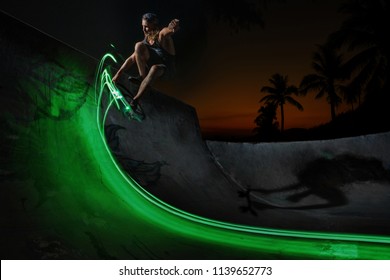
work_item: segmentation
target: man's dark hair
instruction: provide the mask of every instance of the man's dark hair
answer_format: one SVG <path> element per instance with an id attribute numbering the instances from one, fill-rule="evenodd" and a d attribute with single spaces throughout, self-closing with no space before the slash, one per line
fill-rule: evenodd
<path id="1" fill-rule="evenodd" d="M 146 13 L 142 16 L 142 20 L 146 20 L 147 22 L 152 23 L 156 25 L 158 25 L 159 21 L 159 20 L 156 14 L 152 13 Z"/>

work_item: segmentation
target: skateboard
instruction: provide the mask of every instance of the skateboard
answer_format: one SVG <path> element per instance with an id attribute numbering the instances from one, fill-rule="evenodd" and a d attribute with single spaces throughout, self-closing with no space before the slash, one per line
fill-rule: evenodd
<path id="1" fill-rule="evenodd" d="M 123 96 L 123 106 L 121 109 L 122 113 L 127 117 L 132 120 L 135 120 L 139 122 L 142 122 L 145 118 L 146 117 L 142 108 L 140 104 L 137 104 L 135 111 L 131 108 L 130 103 L 133 98 L 135 94 L 134 94 L 122 85 L 117 83 L 117 87 L 120 91 Z"/>

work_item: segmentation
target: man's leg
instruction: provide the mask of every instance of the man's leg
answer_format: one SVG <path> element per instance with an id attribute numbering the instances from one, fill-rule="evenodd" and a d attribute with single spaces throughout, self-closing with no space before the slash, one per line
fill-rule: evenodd
<path id="1" fill-rule="evenodd" d="M 153 85 L 157 78 L 161 77 L 164 73 L 166 67 L 162 64 L 157 64 L 159 65 L 153 65 L 150 70 L 146 77 L 143 80 L 140 86 L 137 95 L 132 99 L 136 101 L 135 102 L 146 92 L 149 87 Z"/>
<path id="2" fill-rule="evenodd" d="M 149 58 L 149 51 L 147 47 L 144 43 L 140 42 L 137 42 L 135 46 L 135 61 L 136 61 L 139 73 L 142 79 L 146 79 L 145 78 L 147 74 L 146 68 L 146 64 Z"/>
<path id="3" fill-rule="evenodd" d="M 134 53 L 127 59 L 126 60 L 118 71 L 115 75 L 112 80 L 113 82 L 117 82 L 118 79 L 122 72 L 130 68 L 135 62 L 135 53 Z"/>

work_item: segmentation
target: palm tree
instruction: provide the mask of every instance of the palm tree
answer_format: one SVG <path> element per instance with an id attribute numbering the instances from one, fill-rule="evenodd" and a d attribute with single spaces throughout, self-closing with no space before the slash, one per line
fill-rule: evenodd
<path id="1" fill-rule="evenodd" d="M 296 86 L 288 85 L 288 77 L 280 74 L 276 72 L 269 81 L 274 87 L 267 86 L 261 87 L 261 92 L 269 93 L 259 101 L 261 102 L 270 103 L 276 106 L 280 106 L 281 112 L 281 132 L 285 131 L 284 130 L 284 104 L 289 103 L 296 107 L 301 111 L 303 111 L 303 106 L 290 95 L 294 94 L 298 94 L 298 90 Z"/>
<path id="2" fill-rule="evenodd" d="M 354 58 L 359 65 L 359 70 L 354 80 L 353 87 L 361 92 L 365 93 L 367 98 L 376 94 L 381 93 L 390 94 L 385 90 L 380 90 L 385 88 L 389 89 L 390 71 L 389 65 L 390 57 L 390 44 L 388 38 L 388 27 L 390 23 L 390 18 L 389 1 L 381 0 L 349 0 L 341 7 L 340 11 L 349 16 L 339 30 L 330 36 L 330 40 L 339 46 L 347 46 L 349 50 L 355 53 Z"/>
<path id="3" fill-rule="evenodd" d="M 360 106 L 360 90 L 355 88 L 350 84 L 345 86 L 344 85 L 340 86 L 340 90 L 342 93 L 344 101 L 348 104 L 351 105 L 351 111 L 354 111 L 354 103 L 358 102 L 358 106 Z"/>
<path id="4" fill-rule="evenodd" d="M 279 132 L 278 124 L 276 114 L 277 108 L 276 104 L 266 103 L 258 110 L 259 115 L 255 118 L 256 127 L 254 130 L 258 136 L 259 140 L 263 140 L 267 141 L 276 140 Z"/>
<path id="5" fill-rule="evenodd" d="M 315 91 L 316 93 L 315 99 L 319 99 L 325 96 L 330 106 L 331 114 L 331 120 L 333 121 L 336 116 L 336 108 L 341 102 L 340 91 L 342 84 L 350 75 L 352 66 L 350 65 L 353 63 L 347 63 L 343 64 L 341 55 L 337 54 L 336 50 L 328 44 L 318 46 L 319 50 L 314 53 L 312 66 L 316 73 L 306 75 L 302 80 L 300 86 L 300 90 L 303 95 L 310 91 Z"/>

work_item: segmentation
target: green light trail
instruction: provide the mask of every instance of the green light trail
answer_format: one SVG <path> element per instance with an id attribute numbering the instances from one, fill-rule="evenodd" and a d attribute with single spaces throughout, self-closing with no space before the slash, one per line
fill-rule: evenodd
<path id="1" fill-rule="evenodd" d="M 235 224 L 213 220 L 186 212 L 176 208 L 162 201 L 145 190 L 120 167 L 110 150 L 105 138 L 104 125 L 107 115 L 113 104 L 120 110 L 122 105 L 126 109 L 128 104 L 118 88 L 112 82 L 109 68 L 105 66 L 108 59 L 117 62 L 112 54 L 106 54 L 100 62 L 97 72 L 95 86 L 96 94 L 95 98 L 97 102 L 96 113 L 97 127 L 101 140 L 102 147 L 107 153 L 99 153 L 95 155 L 100 163 L 104 162 L 100 169 L 107 185 L 119 195 L 129 205 L 129 211 L 140 216 L 154 226 L 183 237 L 189 238 L 195 242 L 203 242 L 207 244 L 217 244 L 231 248 L 245 249 L 255 255 L 264 256 L 275 254 L 282 258 L 299 258 L 322 259 L 332 258 L 345 259 L 383 259 L 390 258 L 390 237 L 373 235 L 300 231 L 264 228 Z M 109 95 L 108 104 L 103 114 L 101 112 L 102 99 L 107 90 Z M 88 137 L 91 145 L 97 145 L 91 133 Z M 90 114 L 83 116 L 89 118 Z M 98 149 L 92 152 L 97 153 Z"/>

